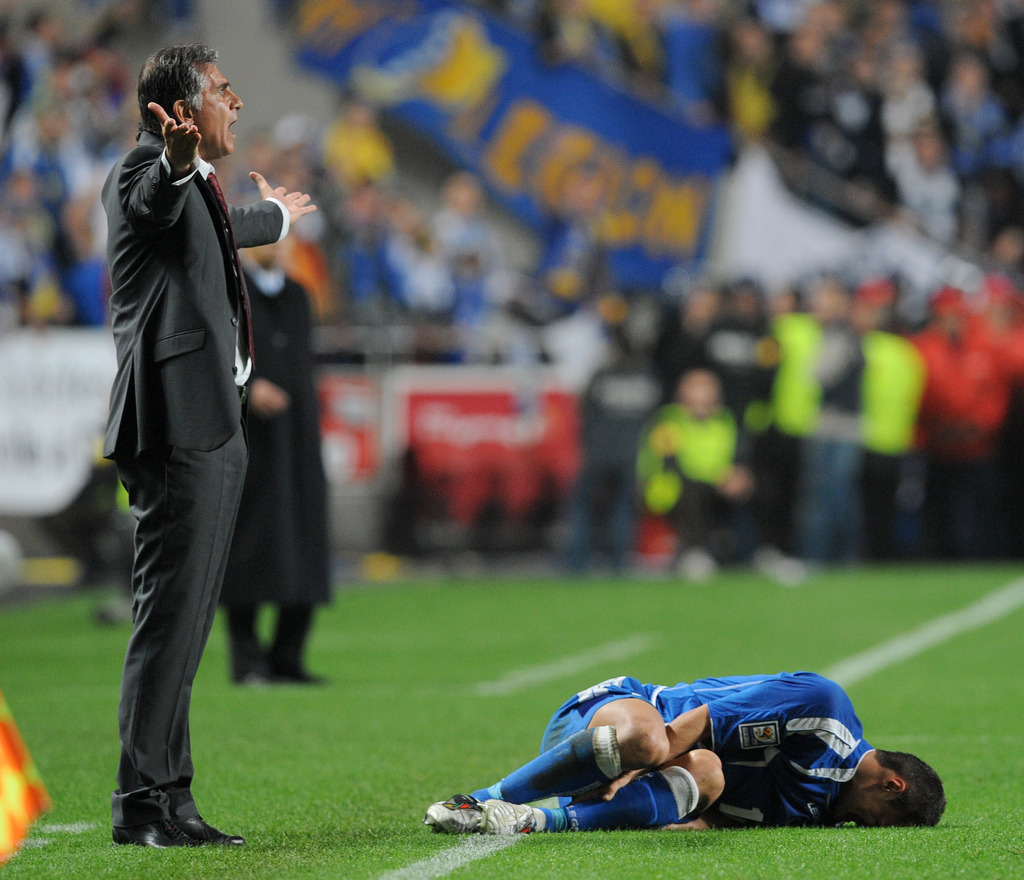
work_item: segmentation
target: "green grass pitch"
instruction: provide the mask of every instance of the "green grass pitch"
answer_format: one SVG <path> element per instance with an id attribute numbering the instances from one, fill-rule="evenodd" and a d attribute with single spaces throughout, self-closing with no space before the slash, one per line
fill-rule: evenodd
<path id="1" fill-rule="evenodd" d="M 535 753 L 547 717 L 567 695 L 605 678 L 626 673 L 665 685 L 701 676 L 809 669 L 818 671 L 964 607 L 1023 576 L 1019 567 L 854 569 L 817 576 L 799 588 L 783 589 L 752 573 L 728 573 L 700 587 L 669 580 L 468 578 L 343 588 L 317 621 L 309 665 L 331 679 L 325 688 L 240 689 L 227 683 L 223 622 L 218 620 L 194 690 L 192 721 L 196 800 L 208 821 L 248 837 L 245 848 L 160 851 L 110 845 L 109 804 L 117 756 L 115 701 L 127 627 L 101 628 L 92 623 L 93 596 L 0 608 L 0 686 L 54 800 L 53 811 L 38 822 L 21 852 L 0 872 L 4 880 L 64 878 L 368 878 L 672 878 L 1024 878 L 1024 607 L 958 635 L 851 685 L 850 692 L 872 745 L 916 752 L 936 767 L 945 781 L 950 807 L 936 829 L 779 829 L 699 833 L 639 832 L 527 836 L 504 848 L 466 858 L 466 842 L 430 832 L 420 821 L 429 802 L 491 782 Z"/>

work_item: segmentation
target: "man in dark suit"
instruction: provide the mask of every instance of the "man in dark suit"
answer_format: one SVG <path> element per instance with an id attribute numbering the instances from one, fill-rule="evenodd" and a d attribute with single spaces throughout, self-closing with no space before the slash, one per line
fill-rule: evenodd
<path id="1" fill-rule="evenodd" d="M 253 361 L 246 294 L 236 249 L 279 240 L 297 218 L 315 209 L 307 195 L 274 189 L 256 171 L 250 174 L 264 199 L 244 208 L 227 207 L 210 163 L 232 153 L 236 138 L 231 129 L 243 104 L 216 66 L 217 54 L 199 44 L 161 49 L 145 62 L 137 84 L 141 119 L 137 146 L 117 162 L 104 185 L 103 202 L 108 219 L 108 260 L 112 284 L 111 312 L 118 362 L 103 453 L 115 461 L 137 522 L 133 574 L 133 630 L 126 652 L 119 709 L 121 755 L 112 807 L 115 843 L 163 847 L 245 843 L 242 837 L 218 832 L 201 818 L 190 791 L 193 774 L 188 721 L 192 685 L 212 625 L 246 469 L 245 384 Z"/>

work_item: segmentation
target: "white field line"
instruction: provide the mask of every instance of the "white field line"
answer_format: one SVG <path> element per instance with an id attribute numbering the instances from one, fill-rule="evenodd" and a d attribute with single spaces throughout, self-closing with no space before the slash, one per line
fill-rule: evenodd
<path id="1" fill-rule="evenodd" d="M 1002 618 L 1024 605 L 1024 579 L 1018 579 L 969 606 L 938 618 L 916 629 L 841 661 L 823 672 L 825 676 L 832 679 L 844 687 L 848 687 L 887 667 L 912 657 L 968 631 L 979 628 Z"/>
<path id="2" fill-rule="evenodd" d="M 100 827 L 98 823 L 80 822 L 65 824 L 53 823 L 37 824 L 32 827 L 31 834 L 82 834 Z M 42 837 L 30 836 L 22 842 L 21 849 L 37 849 L 46 847 L 52 843 L 53 839 L 49 837 Z"/>
<path id="3" fill-rule="evenodd" d="M 33 829 L 41 833 L 57 834 L 61 833 L 68 834 L 79 834 L 96 829 L 100 827 L 99 823 L 81 822 L 64 824 L 46 823 L 33 826 Z"/>
<path id="4" fill-rule="evenodd" d="M 525 835 L 490 837 L 486 836 L 462 838 L 456 846 L 444 850 L 429 858 L 402 868 L 384 874 L 378 880 L 434 880 L 445 877 L 468 864 L 490 856 L 495 853 L 519 842 Z"/>
<path id="5" fill-rule="evenodd" d="M 610 660 L 619 660 L 641 653 L 649 648 L 652 643 L 651 636 L 644 634 L 637 634 L 627 638 L 612 642 L 548 663 L 514 670 L 497 680 L 477 684 L 474 689 L 476 694 L 482 696 L 503 696 L 561 678 L 566 678 Z"/>
<path id="6" fill-rule="evenodd" d="M 1001 619 L 1024 605 L 1024 578 L 1013 582 L 965 608 L 938 618 L 918 628 L 844 660 L 822 673 L 846 688 L 889 666 L 910 658 L 959 635 Z M 519 670 L 496 681 L 478 685 L 477 692 L 481 694 L 505 694 L 566 675 L 608 659 L 615 659 L 637 653 L 646 648 L 651 641 L 648 636 L 638 635 L 550 664 Z M 508 837 L 475 837 L 464 839 L 458 845 L 431 858 L 385 874 L 378 880 L 437 880 L 466 865 L 490 855 L 521 840 L 524 834 Z"/>

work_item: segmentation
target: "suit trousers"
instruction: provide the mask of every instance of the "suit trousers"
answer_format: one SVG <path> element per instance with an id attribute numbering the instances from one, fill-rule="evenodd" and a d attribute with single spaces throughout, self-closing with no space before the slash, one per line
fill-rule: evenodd
<path id="1" fill-rule="evenodd" d="M 119 474 L 129 494 L 130 505 L 137 522 L 135 537 L 135 563 L 132 576 L 133 626 L 123 668 L 118 718 L 121 754 L 112 806 L 113 826 L 132 827 L 165 818 L 187 818 L 198 814 L 191 792 L 193 774 L 189 730 L 189 709 L 193 683 L 214 619 L 246 473 L 247 447 L 242 425 L 222 447 L 206 452 L 169 447 L 144 451 L 136 457 L 117 461 Z"/>

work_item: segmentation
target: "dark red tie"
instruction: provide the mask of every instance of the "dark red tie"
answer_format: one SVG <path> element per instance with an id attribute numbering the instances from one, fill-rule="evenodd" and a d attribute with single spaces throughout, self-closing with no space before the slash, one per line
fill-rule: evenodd
<path id="1" fill-rule="evenodd" d="M 215 174 L 211 172 L 207 178 L 220 206 L 231 251 L 232 263 L 238 286 L 238 290 L 242 305 L 242 318 L 245 323 L 245 332 L 248 343 L 248 353 L 250 361 L 254 366 L 254 349 L 250 311 L 246 287 L 241 268 L 237 246 L 230 220 L 230 215 L 224 195 Z"/>

